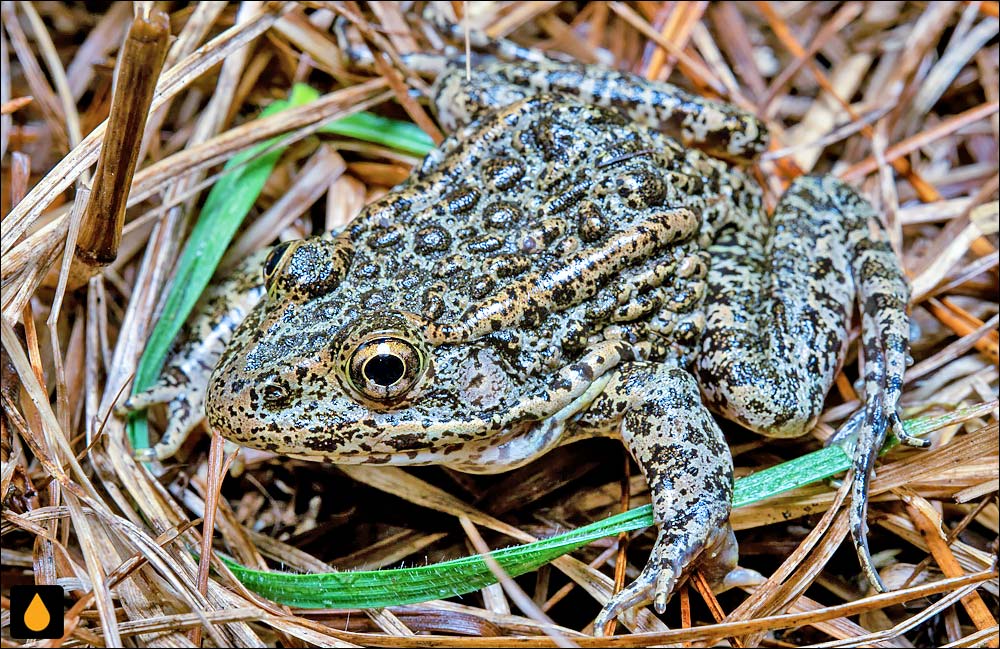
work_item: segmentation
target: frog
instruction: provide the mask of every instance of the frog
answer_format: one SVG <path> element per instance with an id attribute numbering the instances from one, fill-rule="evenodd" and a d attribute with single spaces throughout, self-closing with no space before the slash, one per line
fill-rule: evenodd
<path id="1" fill-rule="evenodd" d="M 800 437 L 813 427 L 847 352 L 848 328 L 856 303 L 861 313 L 863 405 L 840 434 L 853 441 L 851 535 L 870 580 L 881 585 L 867 552 L 866 497 L 875 458 L 889 431 L 914 447 L 924 444 L 903 432 L 897 410 L 908 353 L 908 285 L 878 213 L 853 189 L 833 176 L 803 176 L 793 180 L 768 217 L 762 191 L 747 169 L 769 144 L 766 124 L 742 109 L 612 68 L 543 59 L 510 63 L 485 57 L 468 70 L 459 56 L 440 73 L 432 88 L 432 110 L 449 136 L 399 185 L 364 208 L 342 231 L 278 244 L 249 258 L 237 272 L 208 292 L 157 385 L 128 399 L 126 409 L 168 404 L 170 423 L 156 447 L 137 452 L 142 459 L 169 458 L 202 418 L 229 441 L 287 456 L 336 464 L 443 465 L 463 472 L 489 474 L 521 467 L 558 446 L 592 437 L 619 437 L 649 484 L 657 538 L 640 576 L 606 602 L 594 623 L 595 631 L 631 608 L 651 602 L 660 614 L 681 579 L 696 567 L 719 589 L 737 572 L 738 546 L 729 522 L 733 493 L 733 460 L 716 415 L 771 438 Z"/>

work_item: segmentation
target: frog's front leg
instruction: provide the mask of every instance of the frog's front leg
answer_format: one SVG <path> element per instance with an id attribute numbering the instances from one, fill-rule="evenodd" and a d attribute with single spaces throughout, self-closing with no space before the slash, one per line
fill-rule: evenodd
<path id="1" fill-rule="evenodd" d="M 890 425 L 903 441 L 917 446 L 923 443 L 903 434 L 896 411 L 907 356 L 908 320 L 905 312 L 909 289 L 880 221 L 871 206 L 846 185 L 832 177 L 806 177 L 796 180 L 777 206 L 769 232 L 759 222 L 723 227 L 710 250 L 712 260 L 705 303 L 706 325 L 698 360 L 698 377 L 710 406 L 746 426 L 770 437 L 793 437 L 807 432 L 817 419 L 846 351 L 847 329 L 856 294 L 861 308 L 864 357 L 865 403 L 854 458 L 852 534 L 863 568 L 874 585 L 884 589 L 871 564 L 866 537 L 867 489 L 874 461 Z"/>
<path id="2" fill-rule="evenodd" d="M 136 457 L 144 461 L 163 460 L 174 455 L 194 428 L 204 419 L 204 404 L 206 388 L 213 369 L 237 327 L 265 292 L 261 275 L 261 266 L 271 249 L 267 248 L 253 254 L 222 280 L 207 289 L 195 307 L 193 314 L 178 335 L 159 378 L 153 386 L 128 398 L 121 409 L 126 412 L 141 410 L 157 404 L 166 404 L 169 422 L 160 440 L 154 447 L 135 450 Z"/>
<path id="3" fill-rule="evenodd" d="M 647 564 L 638 578 L 607 603 L 594 623 L 599 634 L 608 621 L 632 607 L 652 599 L 658 612 L 662 613 L 670 595 L 682 573 L 698 560 L 710 582 L 720 583 L 735 566 L 737 556 L 735 538 L 728 523 L 733 493 L 733 466 L 730 452 L 721 431 L 712 416 L 702 403 L 695 379 L 685 370 L 657 363 L 633 362 L 619 368 L 604 390 L 574 424 L 575 434 L 619 434 L 638 464 L 650 488 L 658 535 Z"/>

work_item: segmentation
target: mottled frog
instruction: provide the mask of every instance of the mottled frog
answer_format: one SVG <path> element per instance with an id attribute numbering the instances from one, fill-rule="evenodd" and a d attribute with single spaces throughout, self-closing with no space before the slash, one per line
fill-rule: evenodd
<path id="1" fill-rule="evenodd" d="M 168 402 L 171 425 L 152 455 L 168 457 L 205 412 L 212 427 L 238 444 L 325 462 L 406 465 L 443 464 L 464 472 L 493 473 L 523 465 L 556 446 L 590 436 L 620 436 L 651 486 L 658 538 L 639 578 L 606 604 L 594 628 L 630 607 L 652 599 L 660 612 L 681 574 L 696 562 L 712 580 L 722 583 L 737 559 L 729 520 L 733 483 L 731 454 L 710 410 L 772 438 L 800 436 L 813 426 L 845 354 L 848 325 L 856 299 L 862 314 L 865 407 L 853 420 L 856 436 L 853 533 L 860 553 L 866 556 L 865 496 L 872 463 L 889 427 L 904 438 L 896 412 L 907 354 L 907 285 L 876 212 L 850 188 L 832 177 L 803 177 L 793 183 L 768 220 L 758 186 L 738 167 L 766 148 L 766 129 L 756 118 L 733 107 L 700 99 L 675 87 L 604 68 L 541 61 L 516 65 L 486 61 L 467 79 L 463 65 L 452 65 L 434 84 L 437 119 L 452 133 L 403 184 L 371 204 L 339 234 L 280 244 L 267 252 L 260 271 L 237 275 L 214 289 L 158 387 L 129 400 L 129 408 Z"/>

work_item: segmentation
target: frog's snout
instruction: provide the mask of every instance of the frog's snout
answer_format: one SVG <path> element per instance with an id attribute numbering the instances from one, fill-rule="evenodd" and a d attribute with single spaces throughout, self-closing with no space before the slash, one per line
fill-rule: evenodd
<path id="1" fill-rule="evenodd" d="M 206 390 L 205 409 L 206 418 L 211 428 L 229 439 L 240 438 L 240 442 L 245 442 L 241 435 L 234 435 L 231 433 L 241 431 L 247 414 L 243 396 L 247 391 L 247 380 L 239 378 L 227 379 L 218 366 L 211 376 Z"/>

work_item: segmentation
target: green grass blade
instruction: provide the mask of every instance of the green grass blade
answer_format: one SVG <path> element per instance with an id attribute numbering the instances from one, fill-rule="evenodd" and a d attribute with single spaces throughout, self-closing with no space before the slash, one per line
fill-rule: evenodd
<path id="1" fill-rule="evenodd" d="M 399 569 L 311 574 L 278 573 L 250 570 L 228 559 L 222 559 L 243 584 L 255 592 L 275 601 L 305 608 L 363 608 L 399 605 L 473 592 L 497 581 L 479 554 L 436 564 Z M 652 524 L 651 507 L 639 508 L 549 539 L 496 551 L 491 554 L 509 575 L 517 576 L 534 570 L 555 558 L 601 538 L 626 530 L 640 529 Z"/>
<path id="2" fill-rule="evenodd" d="M 251 570 L 225 558 L 221 558 L 238 579 L 254 592 L 279 603 L 304 608 L 372 608 L 407 604 L 469 593 L 497 582 L 480 555 L 430 565 L 407 568 L 315 574 L 298 574 Z M 513 577 L 535 570 L 560 556 L 601 538 L 653 525 L 651 506 L 646 505 L 550 538 L 493 552 L 492 556 Z M 831 446 L 737 480 L 734 492 L 734 507 L 744 506 L 827 478 L 848 469 L 852 460 L 839 446 Z M 924 434 L 972 416 L 973 408 L 935 417 L 922 417 L 903 423 L 910 434 Z M 885 450 L 896 444 L 891 439 Z"/>
<path id="3" fill-rule="evenodd" d="M 434 143 L 428 135 L 413 123 L 390 119 L 367 112 L 359 112 L 332 122 L 322 127 L 319 132 L 346 136 L 386 146 L 415 155 L 424 156 L 434 148 Z"/>

